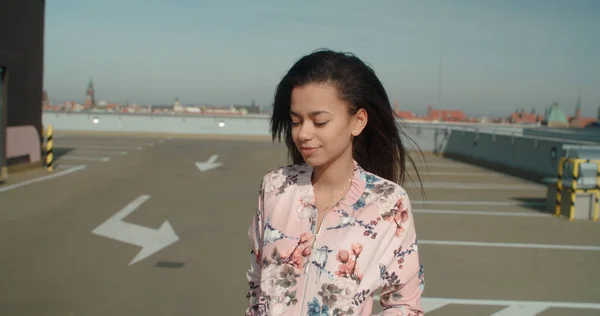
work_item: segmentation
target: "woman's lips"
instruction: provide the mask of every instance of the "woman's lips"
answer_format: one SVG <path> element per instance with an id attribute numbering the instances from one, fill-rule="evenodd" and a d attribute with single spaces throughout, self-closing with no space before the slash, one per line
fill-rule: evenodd
<path id="1" fill-rule="evenodd" d="M 310 155 L 315 152 L 318 148 L 319 147 L 301 147 L 301 151 L 304 156 L 306 156 Z"/>

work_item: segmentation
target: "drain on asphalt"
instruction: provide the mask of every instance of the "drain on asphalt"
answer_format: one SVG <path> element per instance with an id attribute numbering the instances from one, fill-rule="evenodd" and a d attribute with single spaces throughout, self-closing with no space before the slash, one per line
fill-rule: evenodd
<path id="1" fill-rule="evenodd" d="M 155 267 L 162 268 L 181 268 L 184 266 L 184 262 L 163 261 L 160 261 L 155 264 Z"/>

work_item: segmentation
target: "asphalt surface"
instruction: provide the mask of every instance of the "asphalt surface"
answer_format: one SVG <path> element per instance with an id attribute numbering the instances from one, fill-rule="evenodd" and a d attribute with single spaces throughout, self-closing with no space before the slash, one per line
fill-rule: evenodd
<path id="1" fill-rule="evenodd" d="M 56 168 L 53 172 L 38 170 L 15 174 L 0 189 L 0 315 L 103 315 L 242 315 L 246 305 L 245 271 L 248 266 L 247 228 L 255 208 L 258 186 L 264 173 L 287 162 L 284 146 L 260 140 L 194 138 L 163 135 L 115 135 L 59 133 L 55 135 Z M 426 281 L 424 304 L 430 315 L 600 315 L 600 223 L 582 220 L 573 222 L 554 217 L 544 210 L 545 189 L 529 182 L 473 166 L 426 154 L 427 165 L 418 164 L 426 191 L 424 197 L 415 183 L 407 185 L 413 205 Z M 162 224 L 163 241 L 169 242 L 169 224 L 176 235 L 176 241 L 130 265 L 142 248 L 134 243 L 148 242 Z M 195 163 L 206 161 L 214 154 L 221 166 L 202 172 Z M 129 230 L 139 232 L 121 236 L 123 242 L 95 232 L 101 224 L 109 235 Z M 120 221 L 108 220 L 129 205 L 137 202 Z"/>

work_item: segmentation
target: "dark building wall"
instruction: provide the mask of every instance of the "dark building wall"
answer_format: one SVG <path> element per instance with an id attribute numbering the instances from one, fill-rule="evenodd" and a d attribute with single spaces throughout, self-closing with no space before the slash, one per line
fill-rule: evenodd
<path id="1" fill-rule="evenodd" d="M 33 130 L 38 136 L 42 135 L 42 105 L 43 73 L 45 6 L 45 0 L 0 0 L 0 67 L 6 68 L 5 96 L 6 118 L 6 124 L 8 131 L 0 132 L 6 136 L 6 153 L 10 165 L 11 157 L 11 151 L 16 152 L 20 151 L 25 137 L 25 143 L 36 142 L 23 134 L 31 135 Z M 36 157 L 24 157 L 30 162 L 35 162 Z M 40 143 L 39 136 L 37 141 L 38 148 Z M 23 161 L 22 157 L 17 157 L 19 161 Z M 10 128 L 19 126 L 24 128 Z"/>
<path id="2" fill-rule="evenodd" d="M 45 0 L 0 0 L 0 66 L 6 67 L 8 75 L 7 94 L 7 126 L 33 125 L 37 129 L 41 129 L 42 119 L 41 102 L 42 96 L 43 70 L 44 24 Z"/>

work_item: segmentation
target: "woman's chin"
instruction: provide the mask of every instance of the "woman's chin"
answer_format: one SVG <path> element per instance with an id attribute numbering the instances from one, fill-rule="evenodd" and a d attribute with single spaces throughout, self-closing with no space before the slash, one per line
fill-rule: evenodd
<path id="1" fill-rule="evenodd" d="M 326 160 L 321 157 L 316 156 L 314 155 L 310 155 L 312 156 L 303 157 L 306 164 L 314 168 L 318 167 L 325 164 Z"/>

